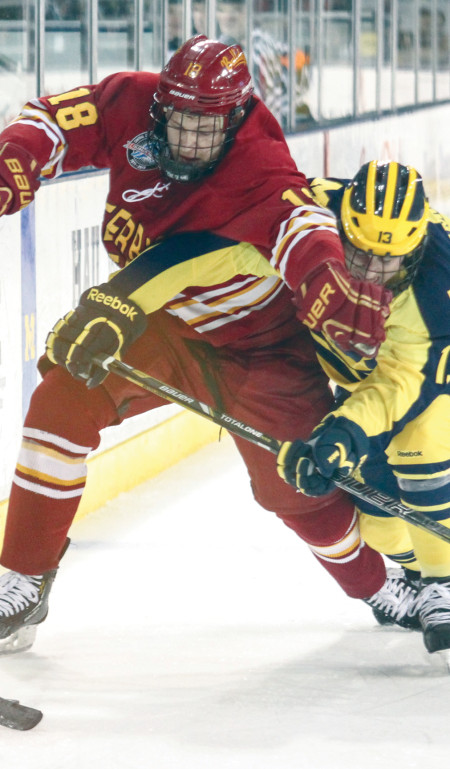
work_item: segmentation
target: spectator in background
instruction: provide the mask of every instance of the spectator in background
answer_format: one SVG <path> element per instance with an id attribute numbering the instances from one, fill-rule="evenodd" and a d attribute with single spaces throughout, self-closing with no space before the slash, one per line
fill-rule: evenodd
<path id="1" fill-rule="evenodd" d="M 437 15 L 437 26 L 438 48 L 438 66 L 442 68 L 448 67 L 449 63 L 449 52 L 448 29 L 448 25 L 446 17 L 442 10 L 438 10 Z"/>
<path id="2" fill-rule="evenodd" d="M 433 38 L 433 15 L 431 9 L 426 7 L 421 7 L 419 13 L 419 38 L 420 60 L 420 66 L 427 68 L 431 67 L 434 57 L 435 44 Z M 447 67 L 449 55 L 447 30 L 448 26 L 445 15 L 442 10 L 438 10 L 436 17 L 436 21 L 437 63 L 439 67 Z"/>
<path id="3" fill-rule="evenodd" d="M 168 54 L 167 59 L 183 44 L 183 31 L 182 0 L 169 0 L 168 9 L 168 19 L 167 23 L 168 35 Z"/>
<path id="4" fill-rule="evenodd" d="M 305 98 L 310 88 L 310 64 L 311 60 L 309 50 L 309 46 L 305 44 L 304 50 L 298 49 L 295 52 L 295 58 L 294 62 L 295 72 L 295 90 L 294 94 L 295 106 L 295 119 L 297 129 L 305 121 L 312 122 L 316 121 Z M 289 74 L 290 58 L 287 52 L 286 55 L 281 57 L 281 62 Z"/>
<path id="5" fill-rule="evenodd" d="M 421 66 L 430 66 L 433 60 L 434 41 L 433 40 L 433 15 L 430 8 L 422 7 L 419 12 L 419 32 L 420 62 Z M 437 62 L 441 66 L 448 66 L 448 37 L 447 32 L 448 26 L 446 17 L 442 10 L 438 10 L 436 17 Z"/>
<path id="6" fill-rule="evenodd" d="M 205 0 L 193 0 L 192 5 L 192 9 L 193 31 L 194 34 L 207 34 L 207 16 L 206 9 Z"/>

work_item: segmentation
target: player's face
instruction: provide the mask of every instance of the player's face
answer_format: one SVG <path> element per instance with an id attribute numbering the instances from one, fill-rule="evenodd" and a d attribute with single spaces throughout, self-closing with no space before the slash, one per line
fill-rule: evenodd
<path id="1" fill-rule="evenodd" d="M 225 136 L 223 128 L 224 124 L 224 117 L 217 116 L 200 115 L 173 111 L 167 121 L 167 138 L 173 159 L 199 164 L 208 163 L 217 159 L 222 149 Z"/>
<path id="2" fill-rule="evenodd" d="M 360 280 L 365 280 L 378 285 L 384 285 L 400 271 L 404 258 L 403 256 L 395 257 L 387 257 L 379 256 L 356 249 L 347 241 L 344 246 L 346 265 L 351 275 Z"/>

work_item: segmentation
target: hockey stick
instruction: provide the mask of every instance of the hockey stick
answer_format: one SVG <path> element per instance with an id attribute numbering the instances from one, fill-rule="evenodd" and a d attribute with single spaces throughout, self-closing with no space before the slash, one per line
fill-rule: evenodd
<path id="1" fill-rule="evenodd" d="M 230 432 L 267 450 L 277 455 L 282 442 L 194 398 L 111 356 L 97 355 L 94 359 L 95 364 L 145 389 L 150 392 L 179 405 L 225 428 Z M 423 514 L 404 505 L 398 500 L 354 479 L 339 472 L 339 478 L 335 481 L 336 485 L 352 494 L 377 507 L 384 512 L 399 518 L 436 536 L 442 540 L 450 544 L 450 529 Z"/>
<path id="2" fill-rule="evenodd" d="M 24 731 L 35 727 L 41 720 L 44 714 L 39 710 L 23 705 L 19 701 L 15 700 L 4 699 L 0 697 L 0 725 L 14 729 Z"/>

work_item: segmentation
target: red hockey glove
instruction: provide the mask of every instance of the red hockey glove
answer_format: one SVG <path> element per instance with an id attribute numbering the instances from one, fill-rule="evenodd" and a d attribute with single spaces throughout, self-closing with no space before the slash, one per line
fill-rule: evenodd
<path id="1" fill-rule="evenodd" d="M 0 216 L 4 214 L 12 214 L 25 207 L 33 200 L 34 196 L 40 185 L 39 177 L 40 169 L 37 162 L 28 151 L 13 143 L 7 142 L 0 145 Z"/>
<path id="2" fill-rule="evenodd" d="M 344 351 L 351 351 L 356 349 L 367 357 L 375 357 L 381 344 L 385 338 L 384 324 L 390 312 L 389 305 L 393 294 L 383 286 L 351 278 L 345 267 L 338 262 L 321 265 L 304 280 L 297 295 L 298 316 L 312 331 L 324 333 Z"/>
<path id="3" fill-rule="evenodd" d="M 307 442 L 299 440 L 282 443 L 278 454 L 277 463 L 278 474 L 288 483 L 292 485 L 308 496 L 318 497 L 330 493 L 334 486 L 333 476 L 338 469 L 348 476 L 366 459 L 369 448 L 369 441 L 364 431 L 355 423 L 344 417 L 330 414 L 315 428 Z"/>
<path id="4" fill-rule="evenodd" d="M 143 333 L 147 325 L 147 317 L 143 310 L 128 298 L 120 295 L 107 283 L 89 289 L 82 294 L 79 305 L 56 324 L 48 336 L 46 342 L 47 356 L 51 362 L 65 367 L 75 379 L 85 381 L 89 389 L 100 385 L 109 373 L 93 363 L 92 359 L 96 354 L 101 353 L 119 357 Z"/>

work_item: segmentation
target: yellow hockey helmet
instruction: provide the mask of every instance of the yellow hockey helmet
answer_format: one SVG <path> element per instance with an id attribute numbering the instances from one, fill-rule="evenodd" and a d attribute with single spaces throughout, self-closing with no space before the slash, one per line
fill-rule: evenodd
<path id="1" fill-rule="evenodd" d="M 382 256 L 403 256 L 408 254 L 420 244 L 427 231 L 429 207 L 424 191 L 422 177 L 414 168 L 394 162 L 383 163 L 375 160 L 363 165 L 350 184 L 344 192 L 341 208 L 341 217 L 342 227 L 346 237 L 356 248 Z"/>
<path id="2" fill-rule="evenodd" d="M 429 204 L 425 195 L 422 177 L 414 168 L 394 162 L 382 162 L 374 160 L 363 165 L 344 192 L 341 205 L 340 219 L 341 229 L 346 239 L 356 251 L 382 258 L 386 264 L 391 259 L 402 257 L 402 269 L 393 282 L 397 290 L 404 290 L 413 278 L 423 253 L 429 218 Z"/>

